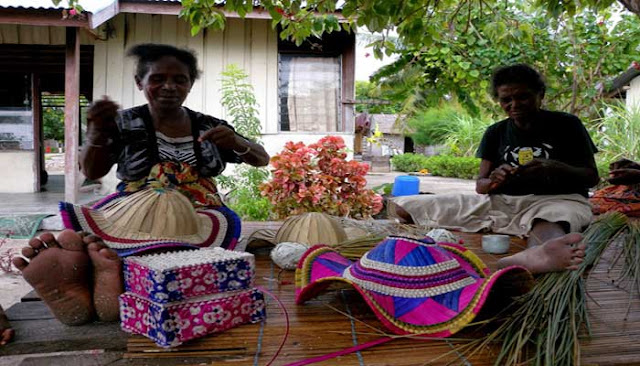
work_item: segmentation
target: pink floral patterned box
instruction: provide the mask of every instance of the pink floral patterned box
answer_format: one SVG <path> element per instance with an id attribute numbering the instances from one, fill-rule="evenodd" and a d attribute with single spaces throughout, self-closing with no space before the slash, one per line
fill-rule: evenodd
<path id="1" fill-rule="evenodd" d="M 201 337 L 207 334 L 221 332 L 242 324 L 258 322 L 266 318 L 266 313 L 264 297 L 260 290 L 252 289 L 208 295 L 179 302 L 167 304 L 156 303 L 132 293 L 126 292 L 119 297 L 120 305 L 121 328 L 126 332 L 143 335 L 151 339 L 160 347 L 174 347 L 188 340 Z"/>
<path id="2" fill-rule="evenodd" d="M 252 254 L 244 252 L 236 252 L 216 247 L 189 251 L 183 251 L 133 257 L 128 257 L 124 259 L 125 290 L 158 303 L 169 303 L 209 294 L 252 288 L 254 284 L 255 260 Z"/>

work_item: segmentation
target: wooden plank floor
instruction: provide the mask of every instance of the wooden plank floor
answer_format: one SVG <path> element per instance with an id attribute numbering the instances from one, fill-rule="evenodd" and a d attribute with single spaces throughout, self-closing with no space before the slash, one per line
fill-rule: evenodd
<path id="1" fill-rule="evenodd" d="M 156 347 L 152 341 L 140 336 L 128 336 L 118 330 L 117 324 L 99 325 L 105 329 L 96 330 L 96 325 L 77 327 L 64 327 L 48 316 L 43 319 L 23 319 L 15 323 L 17 331 L 16 343 L 0 349 L 1 356 L 28 352 L 29 345 L 42 347 L 46 344 L 42 339 L 36 342 L 37 335 L 34 330 L 46 322 L 49 330 L 55 332 L 55 337 L 46 337 L 49 343 L 42 352 L 95 350 L 99 348 L 118 355 L 119 359 L 109 365 L 188 365 L 207 364 L 266 365 L 275 354 L 286 332 L 286 318 L 277 303 L 267 296 L 268 319 L 262 324 L 244 325 L 222 333 L 187 342 L 179 347 L 167 350 Z M 256 283 L 279 298 L 287 310 L 290 326 L 288 339 L 273 365 L 281 365 L 337 351 L 380 338 L 371 328 L 383 329 L 357 292 L 348 288 L 338 288 L 327 292 L 301 306 L 294 304 L 294 271 L 281 271 L 268 259 L 268 247 L 256 250 L 257 270 Z M 617 268 L 609 269 L 616 254 L 616 248 L 611 248 L 593 270 L 588 280 L 590 318 L 592 323 L 593 338 L 582 341 L 582 365 L 640 364 L 640 301 L 636 294 L 630 298 L 628 292 L 617 287 L 611 280 L 616 277 Z M 454 341 L 422 341 L 411 339 L 398 339 L 391 342 L 325 362 L 319 365 L 423 365 L 441 355 L 447 355 L 430 364 L 489 365 L 493 363 L 492 349 L 468 359 L 453 352 Z M 460 234 L 469 248 L 475 252 L 493 269 L 500 256 L 483 253 L 480 248 L 481 234 Z M 511 254 L 525 248 L 522 240 L 513 237 Z M 84 343 L 79 342 L 77 336 L 89 332 L 95 340 Z M 100 333 L 120 339 L 99 346 L 104 340 Z M 253 228 L 277 228 L 277 223 L 261 223 Z M 31 341 L 21 335 L 21 329 L 31 329 Z M 7 315 L 15 317 L 16 309 L 11 308 Z M 245 228 L 245 234 L 253 229 L 250 222 Z M 31 309 L 29 314 L 41 314 L 38 310 Z M 351 318 L 341 314 L 334 309 L 350 314 Z M 42 359 L 42 365 L 48 365 L 46 359 Z M 71 339 L 66 344 L 62 343 L 65 338 Z M 31 318 L 44 318 L 40 315 Z"/>
<path id="2" fill-rule="evenodd" d="M 382 329 L 381 325 L 356 291 L 346 288 L 329 291 L 301 306 L 295 305 L 294 298 L 293 272 L 281 270 L 272 264 L 263 252 L 257 252 L 258 283 L 280 299 L 289 313 L 290 328 L 288 340 L 274 364 L 281 365 L 337 351 L 380 338 L 371 328 Z M 589 294 L 599 305 L 592 300 L 589 304 L 594 338 L 582 342 L 582 364 L 640 364 L 640 299 L 632 298 L 629 316 L 624 320 L 629 302 L 629 293 L 611 284 L 611 278 L 615 278 L 615 273 L 607 270 L 616 251 L 612 247 L 593 271 L 588 283 Z M 286 321 L 282 311 L 273 300 L 268 300 L 268 321 L 263 325 L 252 325 L 239 327 L 226 333 L 197 340 L 164 354 L 173 357 L 184 350 L 184 355 L 195 353 L 199 355 L 211 352 L 223 354 L 225 350 L 235 352 L 236 361 L 262 365 L 269 361 L 276 352 L 284 334 Z M 457 342 L 431 341 L 421 341 L 413 339 L 399 339 L 360 352 L 319 363 L 321 365 L 383 365 L 458 364 L 493 365 L 494 352 L 488 350 L 469 359 L 452 351 Z M 138 358 L 164 356 L 144 337 L 131 337 L 125 357 Z M 465 244 L 481 257 L 493 271 L 500 256 L 481 252 L 481 234 L 458 234 L 465 240 Z M 510 255 L 525 249 L 525 241 L 513 237 Z M 353 319 L 341 314 L 332 308 L 351 315 Z M 448 355 L 430 363 L 435 358 L 444 354 Z M 144 354 L 152 350 L 156 353 L 152 355 Z"/>

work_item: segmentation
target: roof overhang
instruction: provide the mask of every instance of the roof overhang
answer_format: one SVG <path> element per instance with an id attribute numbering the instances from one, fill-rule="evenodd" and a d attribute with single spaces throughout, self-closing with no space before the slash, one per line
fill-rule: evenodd
<path id="1" fill-rule="evenodd" d="M 14 24 L 44 26 L 55 26 L 76 27 L 95 28 L 106 21 L 118 14 L 118 5 L 119 0 L 84 0 L 82 4 L 85 10 L 80 16 L 63 18 L 63 10 L 68 8 L 68 3 L 64 1 L 55 6 L 51 0 L 5 0 L 0 5 L 0 23 L 5 24 Z"/>
<path id="2" fill-rule="evenodd" d="M 182 9 L 181 2 L 173 0 L 151 1 L 111 0 L 107 5 L 96 9 L 92 12 L 84 12 L 82 17 L 69 18 L 63 19 L 62 14 L 63 6 L 43 6 L 25 7 L 19 6 L 13 7 L 0 5 L 0 24 L 13 24 L 45 26 L 84 27 L 94 29 L 120 13 L 154 14 L 163 15 L 178 15 Z M 255 7 L 253 11 L 247 14 L 244 18 L 251 19 L 271 19 L 270 13 L 261 7 Z M 221 10 L 227 18 L 240 18 L 237 13 Z M 335 13 L 340 22 L 346 21 L 340 12 Z"/>
<path id="3" fill-rule="evenodd" d="M 83 19 L 63 19 L 62 14 L 60 9 L 38 9 L 12 8 L 0 8 L 0 24 L 18 24 L 23 25 L 46 26 L 84 27 L 90 27 L 91 13 Z"/>
<path id="4" fill-rule="evenodd" d="M 633 67 L 629 67 L 628 69 L 613 79 L 609 87 L 603 90 L 603 94 L 604 94 L 610 97 L 622 96 L 626 93 L 626 89 L 632 80 L 639 76 L 640 76 L 640 69 Z"/>

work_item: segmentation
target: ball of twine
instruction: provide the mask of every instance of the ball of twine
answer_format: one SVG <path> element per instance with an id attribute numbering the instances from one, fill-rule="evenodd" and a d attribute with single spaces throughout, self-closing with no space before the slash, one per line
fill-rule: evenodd
<path id="1" fill-rule="evenodd" d="M 290 270 L 296 269 L 298 262 L 302 256 L 309 247 L 301 243 L 291 242 L 283 242 L 276 245 L 271 251 L 270 256 L 274 263 L 283 269 Z"/>
<path id="2" fill-rule="evenodd" d="M 426 235 L 432 238 L 435 242 L 458 243 L 459 243 L 459 238 L 449 231 L 445 229 L 436 228 L 429 231 Z"/>

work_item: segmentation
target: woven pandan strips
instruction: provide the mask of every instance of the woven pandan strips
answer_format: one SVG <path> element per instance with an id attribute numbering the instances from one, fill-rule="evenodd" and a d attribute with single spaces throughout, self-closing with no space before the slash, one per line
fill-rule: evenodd
<path id="1" fill-rule="evenodd" d="M 174 347 L 188 340 L 201 337 L 207 334 L 221 332 L 242 324 L 258 322 L 266 318 L 264 295 L 258 289 L 253 289 L 222 293 L 194 298 L 185 301 L 166 304 L 157 303 L 131 293 L 125 293 L 119 296 L 120 304 L 121 326 L 124 331 L 145 336 L 153 340 L 160 347 Z"/>
<path id="2" fill-rule="evenodd" d="M 246 289 L 253 287 L 255 270 L 255 259 L 251 253 L 230 251 L 220 248 L 207 248 L 204 249 L 157 254 L 138 257 L 129 257 L 124 259 L 125 290 L 158 303 L 167 303 L 209 294 Z"/>

